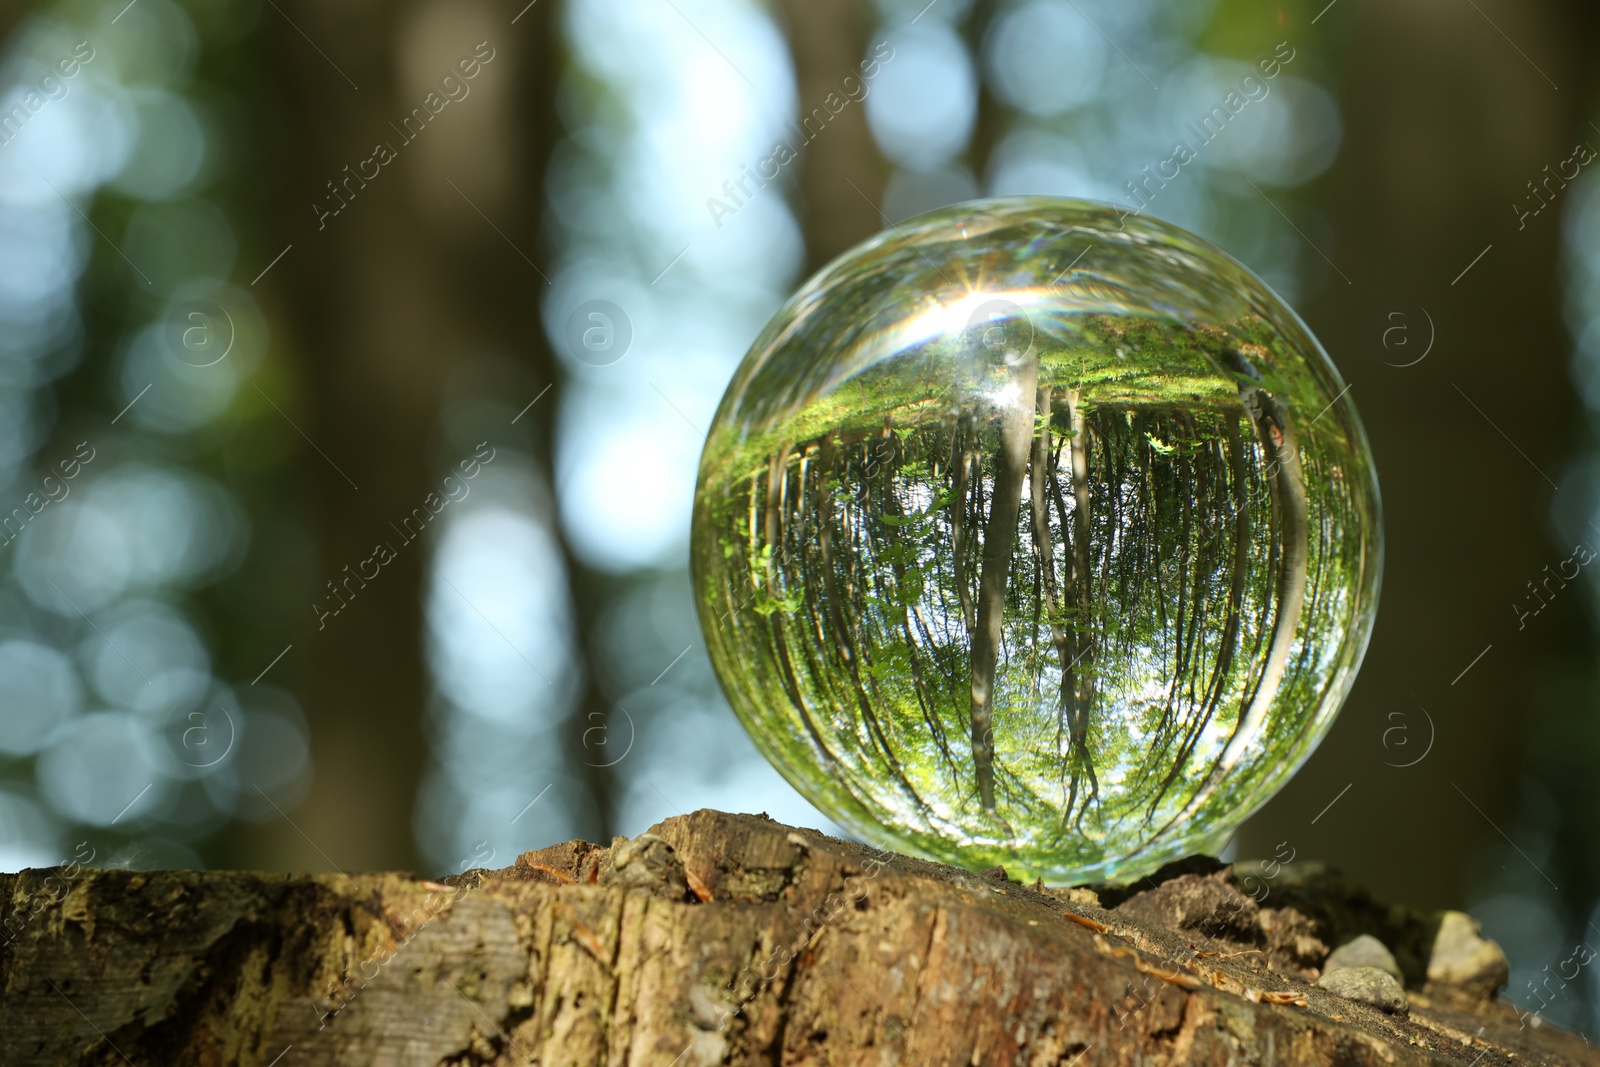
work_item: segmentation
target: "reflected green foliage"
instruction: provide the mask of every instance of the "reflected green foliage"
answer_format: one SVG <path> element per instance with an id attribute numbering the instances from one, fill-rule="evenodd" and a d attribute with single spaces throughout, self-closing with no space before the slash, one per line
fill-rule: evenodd
<path id="1" fill-rule="evenodd" d="M 758 339 L 725 398 L 702 461 L 694 530 L 694 576 L 710 652 L 731 702 L 768 758 L 819 808 L 874 842 L 973 867 L 997 864 L 1054 882 L 1139 875 L 1174 857 L 1218 844 L 1307 757 L 1336 714 L 1370 634 L 1381 556 L 1376 485 L 1359 421 L 1327 359 L 1290 311 L 1245 269 L 1179 229 L 1081 202 L 1018 198 L 942 210 L 863 245 L 807 284 Z"/>

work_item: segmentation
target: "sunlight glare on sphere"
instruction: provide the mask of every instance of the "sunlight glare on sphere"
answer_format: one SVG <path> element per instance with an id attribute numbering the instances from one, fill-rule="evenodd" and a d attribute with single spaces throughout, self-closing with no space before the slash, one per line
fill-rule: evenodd
<path id="1" fill-rule="evenodd" d="M 1256 276 L 1207 242 L 1162 221 L 1075 199 L 1010 198 L 962 204 L 916 218 L 864 242 L 823 269 L 778 312 L 744 358 L 718 410 L 701 462 L 693 515 L 692 564 L 700 620 L 725 694 L 762 753 L 819 810 L 870 843 L 975 869 L 1002 864 L 1012 876 L 1058 884 L 1138 877 L 1177 857 L 1216 849 L 1304 763 L 1336 716 L 1366 647 L 1376 606 L 1382 555 L 1378 490 L 1364 432 L 1342 379 L 1299 318 Z"/>

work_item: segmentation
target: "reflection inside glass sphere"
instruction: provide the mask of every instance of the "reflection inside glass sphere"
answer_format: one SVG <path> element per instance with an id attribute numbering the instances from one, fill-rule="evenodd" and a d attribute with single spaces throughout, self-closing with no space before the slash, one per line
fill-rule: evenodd
<path id="1" fill-rule="evenodd" d="M 1246 269 L 1184 230 L 1085 202 L 1023 198 L 961 205 L 919 218 L 848 253 L 800 290 L 756 342 L 725 396 L 702 460 L 693 543 L 697 596 L 711 656 L 731 702 L 762 750 L 815 805 L 872 842 L 973 867 L 994 865 L 1054 882 L 1136 877 L 1175 857 L 1215 846 L 1285 781 L 1330 726 L 1364 650 L 1375 606 L 1381 555 L 1377 488 L 1359 419 L 1328 359 L 1292 312 Z"/>

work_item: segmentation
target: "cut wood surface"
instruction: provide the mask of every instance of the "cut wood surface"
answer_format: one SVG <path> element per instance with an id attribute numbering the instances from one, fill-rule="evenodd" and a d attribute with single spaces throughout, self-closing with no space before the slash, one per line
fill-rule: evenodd
<path id="1" fill-rule="evenodd" d="M 1449 985 L 1427 978 L 1442 917 L 1379 904 L 1311 864 L 1221 864 L 1196 857 L 1131 887 L 1063 890 L 1015 884 L 999 868 L 980 874 L 882 852 L 764 818 L 705 811 L 667 820 L 643 836 L 602 847 L 576 841 L 523 855 L 514 867 L 429 882 L 399 873 L 306 875 L 59 868 L 0 875 L 5 943 L 0 949 L 0 1061 L 7 1065 L 422 1065 L 985 1064 L 1600 1064 L 1586 1042 L 1492 998 L 1486 987 L 1504 981 L 1503 960 Z M 1404 978 L 1410 1007 L 1394 1015 L 1316 986 L 1330 949 L 1364 932 L 1387 944 Z"/>

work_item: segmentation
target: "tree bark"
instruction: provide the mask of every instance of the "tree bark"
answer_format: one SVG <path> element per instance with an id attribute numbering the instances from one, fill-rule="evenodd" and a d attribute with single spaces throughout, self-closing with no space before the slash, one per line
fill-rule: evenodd
<path id="1" fill-rule="evenodd" d="M 548 15 L 535 9 L 517 26 L 490 5 L 429 0 L 404 7 L 294 1 L 263 12 L 264 48 L 277 73 L 286 129 L 273 240 L 261 262 L 283 255 L 256 287 L 283 301 L 286 349 L 302 382 L 275 366 L 248 399 L 278 405 L 313 444 L 300 457 L 320 517 L 316 601 L 338 617 L 319 617 L 309 600 L 301 616 L 308 624 L 270 680 L 288 686 L 302 679 L 315 769 L 306 805 L 292 813 L 306 837 L 286 823 L 274 823 L 251 856 L 267 849 L 286 864 L 328 862 L 347 867 L 409 865 L 416 857 L 410 815 L 428 757 L 422 723 L 427 683 L 422 645 L 427 542 L 405 525 L 462 455 L 440 452 L 438 426 L 446 381 L 482 353 L 522 353 L 542 347 L 526 313 L 547 283 L 526 255 L 537 251 L 526 189 L 538 182 L 552 132 L 547 107 L 520 107 L 523 83 L 544 78 L 553 50 Z M 462 86 L 466 94 L 423 124 L 415 112 L 479 46 L 488 58 Z M 376 580 L 342 585 L 381 540 L 399 553 Z M 507 437 L 541 421 L 558 403 L 549 396 Z M 389 146 L 394 158 L 360 176 L 377 143 Z"/>
<path id="2" fill-rule="evenodd" d="M 231 857 L 268 855 L 275 866 L 327 863 L 349 868 L 411 865 L 416 857 L 411 813 L 428 760 L 422 721 L 428 688 L 423 645 L 428 542 L 402 544 L 394 532 L 464 455 L 441 446 L 442 397 L 468 394 L 503 400 L 513 413 L 494 437 L 529 455 L 542 486 L 553 487 L 554 429 L 566 378 L 530 309 L 542 300 L 549 284 L 538 232 L 544 164 L 561 134 L 554 104 L 561 67 L 555 6 L 539 4 L 506 12 L 486 3 L 437 0 L 375 8 L 349 0 L 324 5 L 295 0 L 262 15 L 289 129 L 275 229 L 292 248 L 258 287 L 280 297 L 306 384 L 306 413 L 266 377 L 262 385 L 330 459 L 307 448 L 301 463 L 319 498 L 319 583 L 372 554 L 375 540 L 391 539 L 400 555 L 336 617 L 302 631 L 268 680 L 300 688 L 311 724 L 313 775 L 308 797 L 286 820 L 230 832 Z M 582 833 L 609 833 L 616 791 L 607 758 L 589 739 L 616 714 L 596 662 L 595 622 L 615 592 L 615 581 L 584 567 L 563 532 L 560 496 L 551 489 L 536 505 L 562 552 L 575 638 L 586 668 L 562 730 Z M 407 142 L 405 121 L 479 45 L 491 58 L 460 86 L 468 90 Z M 338 206 L 327 185 L 373 152 L 374 140 L 392 145 L 399 154 L 320 227 L 310 205 Z M 301 30 L 362 88 L 351 89 Z M 337 604 L 320 584 L 319 602 Z"/>
<path id="3" fill-rule="evenodd" d="M 1188 822 L 1204 806 L 1261 731 L 1282 681 L 1302 613 L 1307 577 L 1307 499 L 1297 437 L 1289 411 L 1264 390 L 1251 386 L 1241 386 L 1240 392 L 1260 437 L 1265 455 L 1270 457 L 1272 497 L 1280 534 L 1275 610 L 1269 646 L 1260 675 L 1239 711 L 1235 727 L 1207 775 L 1184 808 L 1164 825 L 1153 840 L 1172 826 Z"/>
<path id="4" fill-rule="evenodd" d="M 1517 818 L 1517 784 L 1531 776 L 1556 793 L 1549 875 L 1560 886 L 1575 938 L 1596 891 L 1588 823 L 1564 813 L 1590 810 L 1592 793 L 1577 794 L 1593 776 L 1529 769 L 1521 752 L 1590 696 L 1554 689 L 1546 679 L 1576 677 L 1593 664 L 1585 611 L 1520 634 L 1504 599 L 1484 590 L 1515 590 L 1572 546 L 1553 541 L 1548 516 L 1554 491 L 1532 464 L 1566 489 L 1565 458 L 1584 440 L 1582 401 L 1571 383 L 1572 337 L 1563 329 L 1559 245 L 1565 200 L 1520 229 L 1509 204 L 1544 167 L 1569 155 L 1575 142 L 1591 138 L 1597 6 L 1563 0 L 1477 0 L 1479 9 L 1408 0 L 1384 5 L 1338 5 L 1317 22 L 1310 52 L 1331 65 L 1344 133 L 1339 155 L 1313 194 L 1338 247 L 1316 241 L 1353 283 L 1348 285 L 1307 245 L 1301 263 L 1329 272 L 1327 284 L 1297 307 L 1350 383 L 1381 474 L 1385 547 L 1382 599 L 1371 643 L 1341 716 L 1302 771 L 1241 830 L 1241 847 L 1262 850 L 1306 827 L 1305 818 L 1356 777 L 1359 784 L 1317 828 L 1319 848 L 1374 890 L 1433 905 L 1459 901 L 1472 878 L 1470 857 Z M 1380 761 L 1404 762 L 1373 745 L 1396 708 L 1411 716 L 1414 754 L 1426 743 L 1421 710 L 1450 715 L 1428 759 L 1397 774 Z M 1390 352 L 1374 334 L 1373 323 L 1407 323 L 1411 348 Z M 1482 485 L 1495 485 L 1493 537 L 1462 537 L 1483 522 Z M 1468 456 L 1473 462 L 1413 462 L 1413 456 Z M 1416 365 L 1429 337 L 1428 316 L 1438 329 L 1436 347 Z M 1470 661 L 1492 643 L 1494 648 L 1453 686 Z M 1467 783 L 1477 812 L 1451 786 Z M 1518 351 L 1515 373 L 1507 373 L 1507 351 Z"/>
<path id="5" fill-rule="evenodd" d="M 870 8 L 853 0 L 779 0 L 795 67 L 800 112 L 793 128 L 814 139 L 793 146 L 802 152 L 799 167 L 800 212 L 806 239 L 808 275 L 885 225 L 877 204 L 891 169 L 877 150 L 867 124 L 864 101 L 852 101 L 834 116 L 823 105 L 831 93 L 842 97 L 850 92 L 843 79 L 852 76 L 859 85 L 872 29 Z M 830 117 L 824 127 L 802 125 L 817 107 Z"/>
<path id="6" fill-rule="evenodd" d="M 1306 867 L 1276 867 L 1260 903 L 1238 891 L 1231 868 L 1196 857 L 1129 888 L 1051 890 L 894 855 L 751 816 L 699 811 L 607 849 L 577 841 L 527 854 L 505 871 L 471 871 L 436 884 L 398 873 L 352 875 L 54 869 L 0 875 L 0 919 L 11 940 L 0 952 L 0 1044 L 8 1064 L 474 1065 L 787 1063 L 1048 1064 L 1074 1063 L 1481 1064 L 1600 1062 L 1578 1036 L 1520 1022 L 1510 1006 L 1422 983 L 1417 959 L 1438 919 L 1381 904 Z M 1392 946 L 1413 987 L 1409 1017 L 1387 1015 L 1311 985 L 1328 947 L 1357 932 L 1372 932 Z"/>
<path id="7" fill-rule="evenodd" d="M 1015 393 L 1001 416 L 1000 449 L 996 459 L 994 486 L 984 538 L 976 626 L 972 634 L 971 671 L 971 743 L 979 795 L 984 809 L 992 812 L 995 808 L 992 723 L 994 686 L 1003 634 L 1005 595 L 1016 536 L 1034 426 L 1033 404 L 1039 367 L 1037 354 L 1010 367 L 1008 388 Z"/>
<path id="8" fill-rule="evenodd" d="M 1039 423 L 1030 462 L 1029 484 L 1034 551 L 1041 582 L 1045 610 L 1048 615 L 1053 644 L 1059 659 L 1061 671 L 1058 700 L 1057 748 L 1065 736 L 1075 694 L 1074 656 L 1075 634 L 1069 632 L 1062 614 L 1055 569 L 1053 540 L 1050 536 L 1048 490 L 1056 473 L 1053 468 L 1050 423 L 1052 412 L 1052 391 L 1050 386 L 1039 386 L 1037 390 L 1037 411 Z"/>

